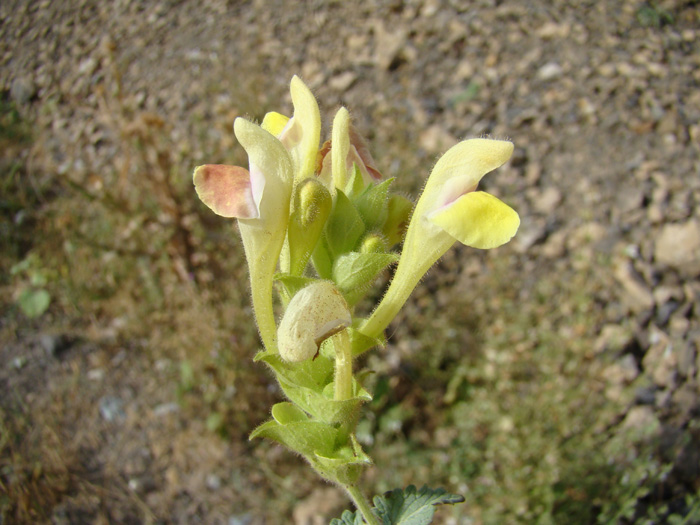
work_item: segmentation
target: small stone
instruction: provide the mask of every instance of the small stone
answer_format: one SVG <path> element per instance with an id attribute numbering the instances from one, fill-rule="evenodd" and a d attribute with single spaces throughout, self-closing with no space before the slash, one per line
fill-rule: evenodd
<path id="1" fill-rule="evenodd" d="M 657 307 L 655 319 L 656 325 L 660 327 L 665 327 L 668 323 L 671 316 L 679 307 L 680 303 L 674 300 L 666 302 Z"/>
<path id="2" fill-rule="evenodd" d="M 519 253 L 525 253 L 536 244 L 545 240 L 547 236 L 547 223 L 543 220 L 531 220 L 527 218 L 524 218 L 521 223 L 518 233 L 514 240 L 514 248 Z"/>
<path id="3" fill-rule="evenodd" d="M 328 523 L 327 516 L 332 515 L 339 515 L 346 504 L 346 500 L 342 493 L 336 488 L 320 488 L 314 490 L 308 497 L 296 505 L 293 512 L 294 525 L 324 525 Z"/>
<path id="4" fill-rule="evenodd" d="M 29 78 L 23 77 L 16 77 L 12 82 L 10 88 L 10 98 L 18 105 L 25 105 L 31 100 L 35 93 L 35 87 Z"/>
<path id="5" fill-rule="evenodd" d="M 562 75 L 563 71 L 562 67 L 557 63 L 553 62 L 549 62 L 540 68 L 537 73 L 537 77 L 541 80 L 547 81 L 555 79 Z"/>
<path id="6" fill-rule="evenodd" d="M 558 188 L 549 186 L 535 197 L 533 199 L 534 208 L 539 212 L 546 215 L 553 213 L 562 200 L 562 196 L 561 192 Z"/>
<path id="7" fill-rule="evenodd" d="M 221 488 L 222 484 L 221 479 L 218 475 L 211 473 L 206 476 L 205 483 L 208 489 L 213 491 L 217 491 Z"/>
<path id="8" fill-rule="evenodd" d="M 678 357 L 669 338 L 663 332 L 655 331 L 650 338 L 652 345 L 647 351 L 642 361 L 642 365 L 646 374 L 653 380 L 655 384 L 663 388 L 672 388 L 676 386 L 677 374 Z"/>
<path id="9" fill-rule="evenodd" d="M 696 373 L 696 351 L 694 345 L 689 342 L 684 342 L 679 351 L 678 360 L 678 369 L 679 375 L 683 378 L 692 378 Z"/>
<path id="10" fill-rule="evenodd" d="M 567 249 L 574 251 L 584 245 L 593 244 L 603 239 L 608 233 L 607 228 L 601 224 L 596 222 L 590 222 L 581 225 L 570 235 L 567 244 Z"/>
<path id="11" fill-rule="evenodd" d="M 559 230 L 548 236 L 541 249 L 542 256 L 552 259 L 561 258 L 566 254 L 566 241 L 569 233 L 565 230 Z"/>
<path id="12" fill-rule="evenodd" d="M 651 407 L 647 406 L 634 406 L 628 411 L 626 416 L 622 423 L 622 428 L 638 431 L 644 433 L 650 432 L 657 433 L 660 427 L 660 422 Z"/>
<path id="13" fill-rule="evenodd" d="M 627 354 L 617 362 L 610 365 L 603 371 L 602 375 L 606 380 L 613 385 L 622 385 L 631 383 L 640 374 L 635 360 L 632 355 Z"/>
<path id="14" fill-rule="evenodd" d="M 344 92 L 356 81 L 357 77 L 356 73 L 349 71 L 347 71 L 335 76 L 334 76 L 329 80 L 329 84 L 331 88 L 335 90 L 340 92 Z"/>
<path id="15" fill-rule="evenodd" d="M 102 417 L 109 422 L 113 422 L 125 419 L 126 415 L 123 408 L 123 401 L 117 397 L 111 396 L 103 396 L 99 402 L 99 410 Z"/>
<path id="16" fill-rule="evenodd" d="M 153 410 L 153 415 L 157 417 L 162 417 L 166 415 L 178 412 L 180 408 L 179 404 L 174 402 L 167 403 L 163 403 L 156 406 Z"/>
<path id="17" fill-rule="evenodd" d="M 642 279 L 629 262 L 623 262 L 617 265 L 614 274 L 615 277 L 622 287 L 622 299 L 626 306 L 633 312 L 639 312 L 651 309 L 654 305 L 652 293 Z"/>
<path id="18" fill-rule="evenodd" d="M 656 238 L 654 256 L 656 262 L 679 270 L 683 273 L 692 277 L 700 275 L 700 223 L 696 220 L 692 219 L 686 222 L 678 224 L 666 224 Z"/>
<path id="19" fill-rule="evenodd" d="M 72 342 L 71 338 L 63 334 L 43 334 L 39 336 L 39 343 L 45 353 L 49 357 L 57 357 L 71 346 Z"/>
<path id="20" fill-rule="evenodd" d="M 597 339 L 594 345 L 594 351 L 598 354 L 606 351 L 612 353 L 618 353 L 631 344 L 634 340 L 632 333 L 626 328 L 618 324 L 609 324 L 603 326 Z"/>
<path id="21" fill-rule="evenodd" d="M 438 125 L 433 125 L 422 131 L 419 137 L 419 145 L 430 154 L 443 152 L 459 142 L 457 139 L 447 131 Z"/>
<path id="22" fill-rule="evenodd" d="M 94 381 L 101 381 L 104 379 L 105 373 L 104 369 L 100 368 L 96 368 L 89 370 L 86 375 L 89 380 Z"/>
<path id="23" fill-rule="evenodd" d="M 654 405 L 656 398 L 656 389 L 653 387 L 640 387 L 635 390 L 635 402 L 640 405 Z"/>
<path id="24" fill-rule="evenodd" d="M 247 513 L 243 514 L 229 516 L 228 521 L 228 525 L 249 525 L 254 521 L 251 515 Z"/>
<path id="25" fill-rule="evenodd" d="M 382 22 L 376 21 L 374 25 L 374 33 L 375 37 L 374 54 L 373 61 L 382 69 L 391 69 L 396 63 L 399 58 L 406 41 L 406 31 L 402 29 L 398 29 L 395 31 L 388 31 Z"/>

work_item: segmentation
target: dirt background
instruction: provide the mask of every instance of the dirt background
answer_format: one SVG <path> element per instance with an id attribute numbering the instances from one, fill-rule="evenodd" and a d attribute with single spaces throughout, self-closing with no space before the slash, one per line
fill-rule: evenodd
<path id="1" fill-rule="evenodd" d="M 278 446 L 248 443 L 246 437 L 280 395 L 264 370 L 249 363 L 257 344 L 247 300 L 245 272 L 235 231 L 200 208 L 189 182 L 193 166 L 208 162 L 245 162 L 230 127 L 237 114 L 259 119 L 269 110 L 291 113 L 288 82 L 297 73 L 315 92 L 327 125 L 339 103 L 347 106 L 370 142 L 378 165 L 405 193 L 415 195 L 438 154 L 462 138 L 485 135 L 510 138 L 517 148 L 510 164 L 484 179 L 484 187 L 513 206 L 522 218 L 521 230 L 509 246 L 484 254 L 457 247 L 430 273 L 391 328 L 391 345 L 366 363 L 393 392 L 372 408 L 365 441 L 378 465 L 368 476 L 367 486 L 386 491 L 387 483 L 434 482 L 458 493 L 476 490 L 448 467 L 466 432 L 480 434 L 456 415 L 456 402 L 503 399 L 495 426 L 507 437 L 521 421 L 566 421 L 562 443 L 592 428 L 615 436 L 617 429 L 653 429 L 654 452 L 668 468 L 647 492 L 630 498 L 636 518 L 657 504 L 687 515 L 699 486 L 698 428 L 700 377 L 700 11 L 696 1 L 565 2 L 409 0 L 353 2 L 217 1 L 3 1 L 0 7 L 0 92 L 3 100 L 2 291 L 0 386 L 2 417 L 1 523 L 325 523 L 347 504 L 343 495 L 303 471 L 302 465 Z M 495 502 L 483 499 L 441 515 L 445 523 L 535 522 L 541 510 L 528 494 L 495 519 Z M 22 291 L 44 287 L 52 294 L 48 312 L 31 320 L 16 307 Z M 584 488 L 571 484 L 570 498 L 602 508 Z M 476 478 L 505 493 L 510 487 L 483 472 Z M 426 462 L 412 464 L 407 449 L 434 452 Z M 531 452 L 533 466 L 550 461 L 544 446 Z M 578 391 L 556 386 L 576 376 Z M 29 270 L 9 270 L 26 259 Z"/>

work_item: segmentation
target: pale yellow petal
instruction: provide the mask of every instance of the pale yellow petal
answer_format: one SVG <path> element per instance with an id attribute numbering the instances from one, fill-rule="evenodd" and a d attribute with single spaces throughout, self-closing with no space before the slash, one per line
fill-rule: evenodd
<path id="1" fill-rule="evenodd" d="M 431 215 L 429 219 L 459 241 L 468 246 L 480 249 L 489 249 L 498 247 L 508 242 L 517 232 L 520 222 L 519 216 L 514 210 L 497 198 L 485 192 L 470 192 L 458 198 L 455 202 Z"/>
<path id="2" fill-rule="evenodd" d="M 511 157 L 514 147 L 510 141 L 477 138 L 463 141 L 449 149 L 437 162 L 429 178 L 422 198 L 426 203 L 428 213 L 454 201 L 461 195 L 474 189 L 485 174 L 503 165 Z"/>
<path id="3" fill-rule="evenodd" d="M 290 87 L 292 100 L 294 107 L 294 122 L 301 127 L 301 140 L 299 144 L 293 147 L 291 152 L 295 167 L 295 180 L 299 181 L 313 175 L 315 168 L 320 139 L 321 123 L 320 111 L 314 95 L 298 76 L 293 76 Z"/>
<path id="4" fill-rule="evenodd" d="M 332 176 L 335 188 L 344 189 L 349 177 L 348 174 L 347 159 L 350 146 L 349 130 L 350 118 L 349 113 L 346 108 L 341 107 L 336 114 L 333 123 L 331 145 L 332 169 Z"/>
<path id="5" fill-rule="evenodd" d="M 268 112 L 262 120 L 261 127 L 276 137 L 280 138 L 279 137 L 290 119 L 284 115 L 276 112 Z"/>

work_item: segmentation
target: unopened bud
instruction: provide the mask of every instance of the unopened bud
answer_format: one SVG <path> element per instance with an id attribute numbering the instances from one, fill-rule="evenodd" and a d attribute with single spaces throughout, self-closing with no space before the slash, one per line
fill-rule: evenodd
<path id="1" fill-rule="evenodd" d="M 300 362 L 314 357 L 323 341 L 351 325 L 352 318 L 346 302 L 342 295 L 330 281 L 317 281 L 300 290 L 291 300 L 283 317 L 278 329 L 278 343 L 280 355 L 285 361 L 294 362 Z"/>
<path id="2" fill-rule="evenodd" d="M 290 272 L 294 275 L 301 275 L 319 239 L 332 208 L 332 197 L 322 182 L 317 179 L 310 178 L 301 182 L 297 187 L 294 198 L 294 207 L 288 228 L 288 235 L 290 251 Z"/>
<path id="3" fill-rule="evenodd" d="M 365 236 L 360 245 L 359 251 L 362 253 L 385 253 L 388 248 L 387 243 L 383 235 L 376 233 L 370 233 Z"/>

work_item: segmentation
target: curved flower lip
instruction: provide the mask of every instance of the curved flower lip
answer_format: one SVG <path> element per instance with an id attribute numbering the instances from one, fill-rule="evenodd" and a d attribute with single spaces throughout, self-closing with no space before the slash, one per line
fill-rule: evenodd
<path id="1" fill-rule="evenodd" d="M 265 185 L 265 181 L 259 169 L 252 164 L 250 172 L 244 168 L 236 166 L 210 164 L 197 167 L 194 172 L 193 179 L 196 191 L 201 201 L 215 213 L 223 217 L 245 219 L 254 219 L 260 216 L 259 207 Z"/>
<path id="2" fill-rule="evenodd" d="M 476 190 L 481 179 L 487 173 L 503 165 L 513 153 L 513 144 L 508 141 L 488 139 L 469 139 L 454 146 L 440 158 L 433 170 L 415 213 L 450 234 L 455 239 L 466 245 L 480 249 L 491 249 L 506 243 L 516 234 L 520 221 L 517 213 L 504 203 L 490 194 Z"/>

